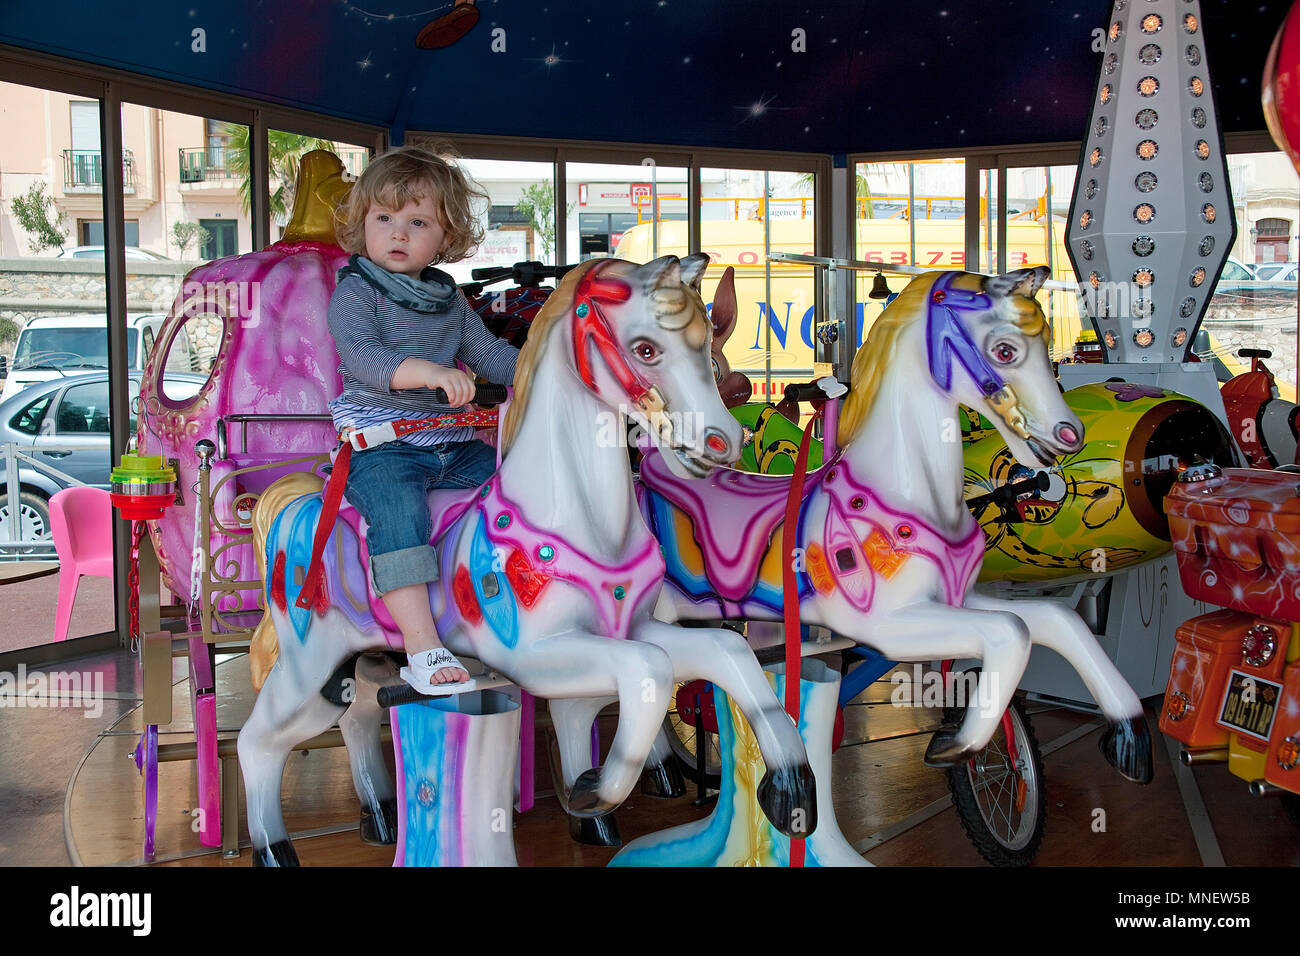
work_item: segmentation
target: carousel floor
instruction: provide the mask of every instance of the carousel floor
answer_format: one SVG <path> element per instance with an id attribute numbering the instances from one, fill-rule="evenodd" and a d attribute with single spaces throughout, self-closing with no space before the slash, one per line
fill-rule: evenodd
<path id="1" fill-rule="evenodd" d="M 1278 800 L 1253 798 L 1225 766 L 1175 767 L 1164 738 L 1154 731 L 1154 698 L 1146 703 L 1156 745 L 1156 781 L 1144 788 L 1126 782 L 1105 764 L 1097 749 L 1100 719 L 1074 712 L 1031 706 L 1034 730 L 1045 752 L 1047 828 L 1036 866 L 1107 866 L 1300 865 L 1300 841 Z M 104 692 L 96 706 L 8 707 L 0 724 L 0 865 L 142 865 L 143 816 L 141 780 L 129 756 L 140 732 L 140 685 L 131 656 L 119 651 L 63 667 L 105 674 Z M 936 710 L 891 707 L 887 676 L 847 708 L 845 742 L 832 761 L 835 812 L 843 835 L 876 865 L 985 865 L 960 828 L 942 772 L 924 767 L 920 759 L 940 716 Z M 294 754 L 285 772 L 284 814 L 303 865 L 391 866 L 393 849 L 363 845 L 357 833 L 357 805 L 343 749 Z M 156 864 L 160 866 L 247 866 L 251 862 L 241 806 L 241 856 L 230 860 L 199 844 L 194 815 L 196 796 L 192 763 L 174 762 L 160 765 Z M 514 817 L 518 860 L 524 866 L 591 866 L 605 864 L 616 851 L 572 843 L 564 816 L 552 791 L 545 753 L 539 751 L 536 807 Z M 708 815 L 710 806 L 696 806 L 693 792 L 675 800 L 656 800 L 635 792 L 616 814 L 624 840 Z M 218 660 L 219 728 L 235 731 L 253 705 L 246 657 L 236 655 Z M 160 742 L 193 741 L 183 658 L 174 661 L 174 722 L 160 734 Z M 602 718 L 603 738 L 609 740 L 614 718 Z M 1097 809 L 1105 810 L 1105 832 L 1096 830 Z"/>

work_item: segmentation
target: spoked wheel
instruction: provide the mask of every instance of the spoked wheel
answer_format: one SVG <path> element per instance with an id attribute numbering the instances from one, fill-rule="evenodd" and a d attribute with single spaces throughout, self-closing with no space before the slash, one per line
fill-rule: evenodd
<path id="1" fill-rule="evenodd" d="M 1013 766 L 1003 722 L 987 747 L 972 759 L 948 770 L 948 781 L 954 804 L 966 834 L 982 857 L 993 866 L 1027 866 L 1035 857 L 1043 840 L 1046 810 L 1042 756 L 1027 715 L 1018 701 L 1013 700 L 1008 710 L 1017 758 Z"/>
<path id="2" fill-rule="evenodd" d="M 34 546 L 19 553 L 32 553 L 38 543 L 51 537 L 51 525 L 48 502 L 45 498 L 31 492 L 21 491 L 19 498 L 18 516 L 19 534 L 17 542 L 11 541 L 10 516 L 11 506 L 7 492 L 0 492 L 0 542 L 13 543 L 30 543 Z"/>
<path id="3" fill-rule="evenodd" d="M 703 681 L 696 681 L 689 684 L 679 683 L 674 688 L 673 704 L 666 716 L 664 726 L 669 745 L 681 763 L 688 785 L 697 781 L 698 753 L 702 746 L 704 753 L 704 785 L 715 789 L 720 785 L 722 761 L 713 708 L 714 699 L 712 685 Z M 695 702 L 698 694 L 700 706 L 697 713 Z"/>

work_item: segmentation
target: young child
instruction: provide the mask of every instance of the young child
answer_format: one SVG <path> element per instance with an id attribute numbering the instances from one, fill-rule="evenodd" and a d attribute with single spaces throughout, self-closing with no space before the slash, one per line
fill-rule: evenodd
<path id="1" fill-rule="evenodd" d="M 457 165 L 426 149 L 407 147 L 388 152 L 371 163 L 354 186 L 340 216 L 339 241 L 352 255 L 329 304 L 328 323 L 340 357 L 344 392 L 329 405 L 340 431 L 455 411 L 473 398 L 474 380 L 454 366 L 459 359 L 493 382 L 511 384 L 519 351 L 489 333 L 450 277 L 430 264 L 457 261 L 469 255 L 484 236 L 470 203 L 488 198 Z M 474 686 L 465 668 L 439 641 L 428 601 L 427 584 L 439 578 L 426 493 L 433 488 L 476 488 L 495 473 L 495 451 L 465 427 L 424 430 L 352 455 L 345 495 L 366 519 L 372 581 L 403 635 L 409 663 L 402 676 L 423 693 L 460 692 Z M 443 388 L 450 404 L 436 404 L 431 389 Z"/>

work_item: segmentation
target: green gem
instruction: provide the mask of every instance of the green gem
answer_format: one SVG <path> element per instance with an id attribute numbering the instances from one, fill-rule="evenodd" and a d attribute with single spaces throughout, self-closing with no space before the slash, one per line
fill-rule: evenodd
<path id="1" fill-rule="evenodd" d="M 613 591 L 614 596 L 616 600 L 622 600 L 626 594 L 625 589 L 621 586 L 616 586 Z"/>
<path id="2" fill-rule="evenodd" d="M 576 315 L 580 318 L 586 317 L 589 311 L 589 307 L 585 302 L 577 306 L 576 310 Z"/>
<path id="3" fill-rule="evenodd" d="M 538 553 L 539 558 L 544 561 L 550 561 L 554 556 L 554 548 L 548 545 L 545 545 L 539 548 Z"/>
<path id="4" fill-rule="evenodd" d="M 488 495 L 490 491 L 491 486 L 489 482 L 489 484 L 484 485 L 480 491 L 480 499 L 485 499 Z"/>
<path id="5" fill-rule="evenodd" d="M 509 514 L 502 513 L 496 520 L 496 524 L 498 528 L 503 529 L 507 528 L 511 522 L 511 518 Z"/>

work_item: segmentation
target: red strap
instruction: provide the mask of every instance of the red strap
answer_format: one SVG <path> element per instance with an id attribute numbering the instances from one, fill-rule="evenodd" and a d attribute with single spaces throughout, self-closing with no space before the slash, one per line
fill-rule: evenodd
<path id="1" fill-rule="evenodd" d="M 783 571 L 785 650 L 785 708 L 792 719 L 798 724 L 800 705 L 801 649 L 799 600 L 794 558 L 797 545 L 798 520 L 807 469 L 811 435 L 815 423 L 822 413 L 820 407 L 805 427 L 797 456 L 787 501 L 782 537 L 782 548 L 785 559 Z M 791 838 L 789 866 L 801 868 L 804 864 L 805 841 L 800 838 Z"/>
<path id="2" fill-rule="evenodd" d="M 335 459 L 334 466 L 324 491 L 322 507 L 314 535 L 311 560 L 300 593 L 295 603 L 298 608 L 310 609 L 316 600 L 317 592 L 324 588 L 322 558 L 323 550 L 335 523 L 347 481 L 352 450 L 350 442 L 344 441 Z"/>

